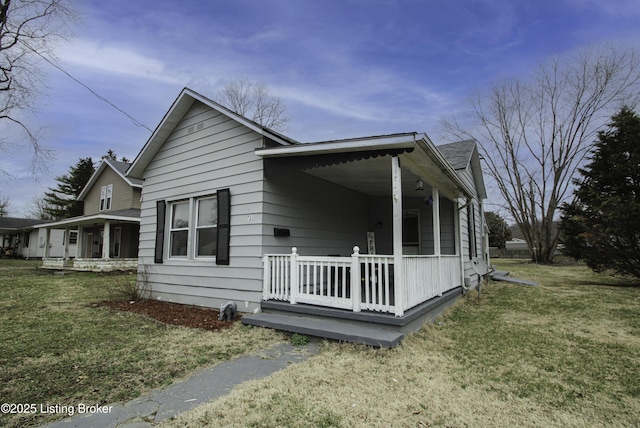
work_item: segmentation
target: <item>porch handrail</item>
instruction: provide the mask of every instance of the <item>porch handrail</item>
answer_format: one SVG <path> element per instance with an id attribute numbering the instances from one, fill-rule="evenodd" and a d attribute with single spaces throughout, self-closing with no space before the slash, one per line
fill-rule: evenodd
<path id="1" fill-rule="evenodd" d="M 290 254 L 264 254 L 263 259 L 263 299 L 287 301 L 293 304 L 302 303 L 319 305 L 351 310 L 357 312 L 364 310 L 398 314 L 460 285 L 460 255 L 435 255 L 403 256 L 404 283 L 400 284 L 394 279 L 395 264 L 394 257 L 390 255 L 359 254 L 360 249 L 356 245 L 351 256 L 344 257 L 326 256 L 300 256 L 294 246 Z M 395 287 L 403 287 L 402 298 L 398 299 Z"/>

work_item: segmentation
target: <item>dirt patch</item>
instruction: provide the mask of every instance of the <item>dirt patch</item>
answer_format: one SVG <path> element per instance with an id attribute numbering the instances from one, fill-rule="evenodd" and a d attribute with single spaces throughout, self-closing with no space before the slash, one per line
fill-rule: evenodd
<path id="1" fill-rule="evenodd" d="M 138 300 L 136 301 L 109 301 L 101 302 L 96 306 L 105 306 L 113 310 L 132 312 L 151 317 L 161 322 L 191 328 L 195 328 L 213 331 L 231 327 L 234 322 L 240 319 L 238 315 L 231 321 L 218 321 L 219 311 L 215 309 L 205 308 L 156 300 Z"/>

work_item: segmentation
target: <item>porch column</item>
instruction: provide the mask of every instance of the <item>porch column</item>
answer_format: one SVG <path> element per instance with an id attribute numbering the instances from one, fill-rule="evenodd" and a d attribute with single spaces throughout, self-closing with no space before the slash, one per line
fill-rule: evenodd
<path id="1" fill-rule="evenodd" d="M 437 187 L 433 186 L 432 191 L 432 200 L 433 198 L 432 207 L 433 228 L 434 246 L 434 255 L 441 256 L 441 243 L 440 220 L 440 216 L 439 191 Z"/>
<path id="2" fill-rule="evenodd" d="M 79 225 L 77 230 L 76 251 L 76 259 L 83 258 L 83 227 Z"/>
<path id="3" fill-rule="evenodd" d="M 70 236 L 70 228 L 66 226 L 64 234 L 65 237 L 64 240 L 64 245 L 63 260 L 69 260 L 69 256 Z"/>
<path id="4" fill-rule="evenodd" d="M 394 266 L 394 296 L 395 316 L 403 316 L 404 312 L 404 286 L 405 288 L 404 274 L 402 237 L 402 223 L 403 219 L 402 210 L 402 201 L 401 170 L 399 156 L 394 156 L 392 159 L 392 194 L 393 216 L 393 244 Z"/>
<path id="5" fill-rule="evenodd" d="M 432 207 L 433 228 L 434 250 L 434 255 L 437 256 L 437 266 L 438 272 L 436 277 L 438 282 L 437 289 L 442 290 L 442 269 L 441 246 L 440 212 L 439 195 L 439 191 L 437 187 L 433 186 L 432 191 L 432 200 L 433 198 Z"/>
<path id="6" fill-rule="evenodd" d="M 103 240 L 102 259 L 107 260 L 111 257 L 109 257 L 110 251 L 110 222 L 106 220 L 105 221 L 104 225 Z"/>
<path id="7" fill-rule="evenodd" d="M 43 258 L 46 259 L 50 258 L 50 249 L 51 229 L 49 228 L 45 228 L 45 245 Z"/>

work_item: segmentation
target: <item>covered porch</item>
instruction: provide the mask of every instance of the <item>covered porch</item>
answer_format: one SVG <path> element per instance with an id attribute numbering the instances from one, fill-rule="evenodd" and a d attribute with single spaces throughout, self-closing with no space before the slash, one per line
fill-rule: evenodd
<path id="1" fill-rule="evenodd" d="M 293 245 L 284 252 L 269 252 L 263 256 L 263 302 L 286 302 L 291 305 L 313 305 L 356 313 L 367 312 L 403 317 L 410 310 L 457 289 L 466 289 L 465 272 L 465 225 L 464 209 L 473 197 L 473 190 L 456 174 L 425 134 L 401 134 L 399 135 L 258 150 L 257 154 L 265 159 L 265 174 L 282 186 L 297 179 L 295 174 L 307 174 L 316 178 L 318 186 L 343 188 L 356 192 L 358 202 L 344 207 L 344 223 L 349 223 L 348 234 L 333 223 L 313 225 L 316 229 L 325 229 L 326 241 L 341 242 L 332 248 L 330 243 L 318 250 L 303 238 L 295 239 L 295 230 L 286 230 Z M 341 247 L 349 238 L 353 244 L 350 248 Z M 310 204 L 305 199 L 300 204 Z"/>
<path id="2" fill-rule="evenodd" d="M 37 226 L 45 230 L 45 253 L 43 257 L 42 267 L 48 269 L 60 269 L 84 271 L 136 270 L 138 260 L 139 210 L 124 210 L 126 211 L 72 218 Z M 55 229 L 64 229 L 63 257 L 52 257 L 49 250 L 49 242 L 51 238 L 51 232 Z M 76 248 L 76 258 L 70 257 L 69 249 L 73 243 Z"/>

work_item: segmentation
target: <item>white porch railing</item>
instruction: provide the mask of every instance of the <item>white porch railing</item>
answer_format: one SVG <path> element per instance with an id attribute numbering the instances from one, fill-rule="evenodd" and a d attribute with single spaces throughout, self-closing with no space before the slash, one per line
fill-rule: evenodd
<path id="1" fill-rule="evenodd" d="M 440 296 L 445 292 L 460 285 L 460 260 L 459 256 L 403 256 L 405 283 L 404 303 L 406 308 L 410 308 L 434 297 Z"/>
<path id="2" fill-rule="evenodd" d="M 355 247 L 352 257 L 333 257 L 299 256 L 295 247 L 290 255 L 274 254 L 264 256 L 263 299 L 287 301 L 293 304 L 304 303 L 352 310 L 356 312 L 364 310 L 393 313 L 397 314 L 443 293 L 460 285 L 460 256 L 403 256 L 403 267 L 405 274 L 405 283 L 400 285 L 403 289 L 401 308 L 396 307 L 396 292 L 394 280 L 394 257 L 389 255 L 359 255 L 359 247 Z"/>

